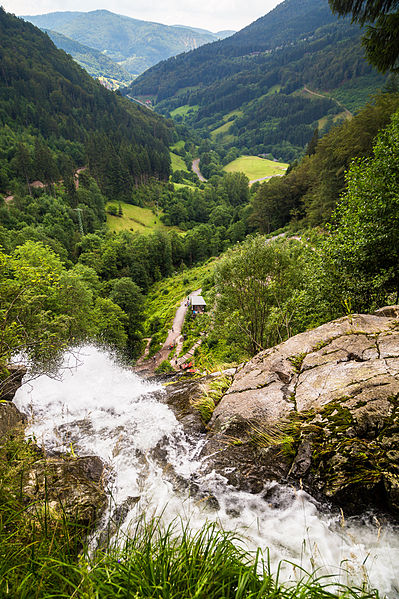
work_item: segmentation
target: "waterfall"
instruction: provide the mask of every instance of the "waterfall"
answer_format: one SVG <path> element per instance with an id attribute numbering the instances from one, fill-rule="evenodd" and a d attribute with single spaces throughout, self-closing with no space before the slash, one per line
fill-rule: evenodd
<path id="1" fill-rule="evenodd" d="M 158 399 L 166 390 L 158 383 L 145 381 L 102 350 L 89 346 L 67 354 L 58 379 L 42 376 L 23 385 L 15 397 L 16 406 L 30 417 L 27 435 L 33 436 L 48 452 L 59 451 L 98 456 L 105 462 L 107 487 L 110 499 L 108 518 L 119 508 L 121 530 L 127 533 L 140 515 L 159 516 L 167 524 L 177 518 L 189 522 L 191 529 L 196 530 L 209 521 L 217 521 L 223 529 L 237 532 L 249 550 L 269 548 L 272 565 L 276 566 L 281 559 L 297 563 L 309 571 L 320 568 L 320 574 L 337 573 L 341 582 L 361 584 L 365 579 L 382 592 L 394 597 L 399 592 L 399 534 L 390 524 L 381 525 L 372 515 L 344 522 L 340 516 L 323 508 L 308 494 L 277 483 L 269 483 L 261 493 L 255 495 L 237 490 L 228 485 L 225 479 L 216 473 L 202 475 L 199 455 L 205 437 L 185 433 L 170 408 Z M 292 569 L 287 569 L 287 577 L 295 575 Z"/>

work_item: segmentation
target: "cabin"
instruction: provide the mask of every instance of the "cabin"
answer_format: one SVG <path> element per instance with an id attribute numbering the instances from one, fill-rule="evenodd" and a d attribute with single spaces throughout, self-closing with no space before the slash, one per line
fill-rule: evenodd
<path id="1" fill-rule="evenodd" d="M 205 299 L 201 296 L 191 296 L 190 299 L 191 310 L 193 315 L 201 314 L 205 312 L 206 304 Z"/>

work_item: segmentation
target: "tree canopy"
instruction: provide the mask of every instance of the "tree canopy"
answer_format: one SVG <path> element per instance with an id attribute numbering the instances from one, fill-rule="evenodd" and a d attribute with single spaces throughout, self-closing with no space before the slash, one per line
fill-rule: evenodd
<path id="1" fill-rule="evenodd" d="M 399 70 L 398 60 L 399 54 L 399 4 L 398 0 L 328 0 L 333 12 L 342 15 L 352 15 L 352 20 L 363 25 L 368 24 L 363 40 L 363 44 L 365 48 L 369 61 L 381 71 L 385 72 L 389 70 L 395 71 Z"/>

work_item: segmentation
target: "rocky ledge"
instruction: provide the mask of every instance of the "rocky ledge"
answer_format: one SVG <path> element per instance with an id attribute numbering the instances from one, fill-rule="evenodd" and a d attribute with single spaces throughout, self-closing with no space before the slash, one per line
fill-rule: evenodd
<path id="1" fill-rule="evenodd" d="M 209 470 L 215 468 L 233 484 L 251 491 L 259 491 L 267 480 L 284 480 L 303 487 L 319 498 L 327 498 L 354 514 L 368 506 L 372 506 L 399 512 L 399 305 L 381 309 L 372 315 L 355 315 L 342 318 L 291 338 L 285 342 L 258 354 L 235 375 L 233 383 L 216 408 L 209 424 L 209 439 L 204 450 Z"/>

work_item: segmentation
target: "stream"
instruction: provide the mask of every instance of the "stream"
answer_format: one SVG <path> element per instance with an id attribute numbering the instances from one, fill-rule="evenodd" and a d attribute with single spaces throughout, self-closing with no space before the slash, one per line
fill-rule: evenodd
<path id="1" fill-rule="evenodd" d="M 205 441 L 204 436 L 187 435 L 168 406 L 160 402 L 154 394 L 168 392 L 160 384 L 143 380 L 129 369 L 125 368 L 104 351 L 88 346 L 75 353 L 67 353 L 58 379 L 42 376 L 20 387 L 14 401 L 18 408 L 29 416 L 28 433 L 49 451 L 73 452 L 79 455 L 97 455 L 105 462 L 107 489 L 110 498 L 107 519 L 119 508 L 121 530 L 127 534 L 143 512 L 147 518 L 158 515 L 166 525 L 177 519 L 189 522 L 193 531 L 200 529 L 206 522 L 217 521 L 223 529 L 237 532 L 248 550 L 269 548 L 272 566 L 276 569 L 280 560 L 287 560 L 300 565 L 308 571 L 319 569 L 318 574 L 335 574 L 340 582 L 361 584 L 365 580 L 391 598 L 399 596 L 399 533 L 390 524 L 382 524 L 369 513 L 364 517 L 345 521 L 342 517 L 323 508 L 306 493 L 275 483 L 269 483 L 260 494 L 255 495 L 235 490 L 218 474 L 202 475 L 199 454 Z M 287 579 L 295 576 L 295 570 L 287 566 L 284 573 Z"/>

